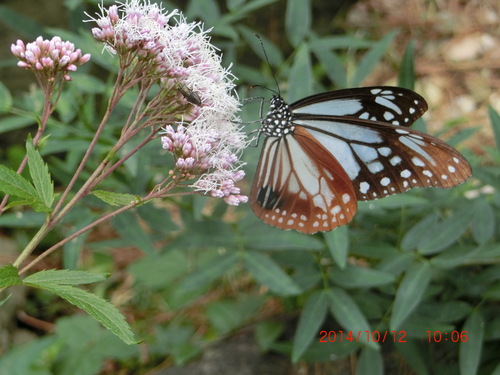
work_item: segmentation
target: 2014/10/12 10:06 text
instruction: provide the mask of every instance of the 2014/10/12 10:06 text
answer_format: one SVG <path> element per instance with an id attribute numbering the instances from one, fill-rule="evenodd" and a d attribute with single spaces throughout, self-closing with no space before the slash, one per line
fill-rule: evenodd
<path id="1" fill-rule="evenodd" d="M 325 343 L 342 342 L 379 342 L 381 343 L 390 341 L 397 343 L 405 343 L 406 341 L 407 332 L 402 330 L 400 331 L 360 331 L 356 332 L 352 331 L 332 330 L 330 331 L 320 331 L 319 334 L 320 335 L 319 342 Z M 427 335 L 427 341 L 436 343 L 449 341 L 454 342 L 468 342 L 468 331 L 452 331 L 448 332 L 436 331 L 426 331 Z"/>

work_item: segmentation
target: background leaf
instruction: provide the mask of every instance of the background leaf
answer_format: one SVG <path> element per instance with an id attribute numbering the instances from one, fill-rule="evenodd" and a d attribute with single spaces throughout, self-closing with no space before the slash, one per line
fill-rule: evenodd
<path id="1" fill-rule="evenodd" d="M 366 344 L 367 346 L 378 350 L 379 347 L 377 343 L 371 340 L 368 340 L 366 335 L 372 331 L 371 327 L 366 318 L 354 300 L 343 290 L 339 288 L 331 288 L 328 292 L 329 306 L 330 310 L 335 318 L 344 329 L 352 333 L 352 334 L 356 339 L 359 334 L 359 340 L 354 342 Z"/>
<path id="2" fill-rule="evenodd" d="M 256 252 L 247 252 L 242 256 L 248 271 L 254 278 L 262 284 L 269 287 L 274 292 L 280 295 L 292 295 L 300 293 L 300 289 L 292 279 L 269 257 L 263 254 Z"/>
<path id="3" fill-rule="evenodd" d="M 293 342 L 292 362 L 297 362 L 309 346 L 314 338 L 318 336 L 319 328 L 326 317 L 327 307 L 327 302 L 326 293 L 319 291 L 309 296 L 302 310 Z"/>
<path id="4" fill-rule="evenodd" d="M 397 331 L 406 318 L 413 312 L 420 302 L 432 277 L 432 270 L 428 262 L 421 262 L 413 265 L 405 274 L 396 293 L 393 309 L 390 321 L 390 329 L 396 331 Z"/>
<path id="5" fill-rule="evenodd" d="M 285 29 L 288 39 L 293 46 L 297 47 L 299 44 L 310 31 L 311 21 L 311 5 L 309 0 L 288 0 L 287 3 L 285 17 Z"/>
<path id="6" fill-rule="evenodd" d="M 463 327 L 462 334 L 465 331 L 468 338 L 466 342 L 460 341 L 459 356 L 460 375 L 473 375 L 478 373 L 482 352 L 484 331 L 485 327 L 485 322 L 480 310 L 476 309 L 468 317 Z"/>

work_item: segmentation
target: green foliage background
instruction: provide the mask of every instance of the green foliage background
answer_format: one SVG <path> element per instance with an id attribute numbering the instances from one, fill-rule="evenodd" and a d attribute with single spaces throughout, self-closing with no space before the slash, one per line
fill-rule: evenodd
<path id="1" fill-rule="evenodd" d="M 144 370 L 166 357 L 181 366 L 199 355 L 204 345 L 226 338 L 244 327 L 253 327 L 259 347 L 289 356 L 291 361 L 326 362 L 355 354 L 358 374 L 384 374 L 390 356 L 396 355 L 415 374 L 499 374 L 500 299 L 500 247 L 498 225 L 500 201 L 500 116 L 490 108 L 490 123 L 496 136 L 496 147 L 484 147 L 482 157 L 459 145 L 474 133 L 474 128 L 457 132 L 447 142 L 459 148 L 472 164 L 474 176 L 469 182 L 450 190 L 422 189 L 372 202 L 362 202 L 353 224 L 326 233 L 309 236 L 268 227 L 253 216 L 248 205 L 234 209 L 205 197 L 186 197 L 146 206 L 119 216 L 90 239 L 88 233 L 65 246 L 58 267 L 112 273 L 112 278 L 94 285 L 94 293 L 112 299 L 125 314 L 150 354 L 149 362 L 140 361 L 139 347 L 125 345 L 89 317 L 80 315 L 44 292 L 32 294 L 23 309 L 32 315 L 55 323 L 54 332 L 41 336 L 22 346 L 10 346 L 0 358 L 0 374 L 99 374 L 104 360 L 111 359 L 123 368 Z M 267 90 L 249 88 L 251 84 L 277 89 L 255 32 L 262 37 L 270 64 L 287 101 L 329 89 L 359 86 L 384 58 L 398 31 L 394 30 L 378 40 L 351 30 L 336 30 L 329 19 L 313 19 L 309 0 L 190 1 L 179 4 L 164 2 L 166 9 L 180 7 L 189 20 L 200 19 L 212 28 L 213 42 L 224 54 L 224 61 L 238 78 L 240 98 L 258 95 L 270 96 Z M 56 185 L 64 185 L 76 167 L 103 112 L 116 62 L 92 38 L 83 11 L 92 13 L 95 5 L 81 0 L 65 1 L 69 28 L 61 29 L 48 28 L 0 5 L 0 18 L 25 41 L 55 35 L 71 40 L 84 52 L 92 52 L 92 63 L 80 69 L 64 93 L 41 150 Z M 154 186 L 155 177 L 165 174 L 172 160 L 162 154 L 159 145 L 152 145 L 124 165 L 105 186 L 106 190 L 139 195 Z M 41 94 L 34 89 L 13 97 L 2 84 L 0 134 L 26 133 L 41 109 Z M 17 211 L 0 216 L 3 234 L 13 237 L 21 249 L 43 218 L 43 212 Z M 95 220 L 107 207 L 96 198 L 88 198 L 79 210 L 75 210 L 46 244 Z M 399 83 L 412 89 L 414 83 L 413 61 L 414 47 L 410 44 L 400 62 Z M 463 332 L 461 342 L 428 343 L 428 331 Z M 14 143 L 1 150 L 2 163 L 17 167 L 24 150 Z M 114 117 L 97 150 L 106 150 L 118 134 L 123 118 Z M 354 331 L 354 339 L 321 344 L 321 331 Z M 356 332 L 391 331 L 391 340 L 383 344 L 356 338 Z M 257 163 L 259 148 L 249 148 L 244 157 L 250 179 Z M 242 108 L 244 121 L 259 120 L 258 104 L 249 104 Z M 119 112 L 125 116 L 132 100 L 122 102 Z M 0 66 L 15 65 L 14 58 L 4 57 Z M 425 130 L 424 120 L 414 126 Z M 249 132 L 259 126 L 249 124 Z"/>

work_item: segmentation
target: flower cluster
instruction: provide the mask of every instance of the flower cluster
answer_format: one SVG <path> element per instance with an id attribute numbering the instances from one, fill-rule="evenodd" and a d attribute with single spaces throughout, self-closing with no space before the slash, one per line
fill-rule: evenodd
<path id="1" fill-rule="evenodd" d="M 70 80 L 69 72 L 76 71 L 77 67 L 87 62 L 90 58 L 90 54 L 82 55 L 81 49 L 75 49 L 74 44 L 68 41 L 62 41 L 60 37 L 56 36 L 49 40 L 45 40 L 40 36 L 33 42 L 26 45 L 19 39 L 16 43 L 11 45 L 11 51 L 19 59 L 18 66 L 28 70 L 32 70 L 48 82 L 53 82 L 57 76 L 62 74 L 63 80 Z"/>
<path id="2" fill-rule="evenodd" d="M 157 101 L 156 106 L 162 110 L 174 108 L 170 103 L 181 102 L 186 110 L 176 113 L 181 122 L 172 127 L 172 123 L 164 125 L 164 135 L 161 139 L 163 147 L 174 155 L 176 166 L 172 174 L 177 176 L 177 171 L 183 179 L 197 179 L 192 186 L 195 190 L 207 193 L 214 197 L 223 198 L 229 204 L 235 205 L 247 199 L 234 184 L 245 176 L 238 158 L 246 144 L 245 136 L 239 127 L 240 120 L 237 116 L 240 106 L 239 101 L 233 95 L 235 78 L 228 69 L 222 67 L 221 58 L 202 25 L 196 22 L 188 23 L 180 11 L 176 10 L 168 12 L 158 5 L 145 0 L 129 0 L 106 9 L 101 6 L 101 14 L 96 18 L 90 18 L 99 26 L 92 30 L 94 36 L 105 44 L 105 48 L 119 56 L 122 62 L 134 57 L 135 63 L 129 63 L 139 77 L 157 78 L 161 85 L 158 95 L 163 102 Z"/>
<path id="3" fill-rule="evenodd" d="M 236 205 L 249 199 L 245 196 L 240 194 L 240 189 L 234 184 L 245 176 L 243 170 L 238 170 L 238 156 L 232 153 L 232 149 L 244 147 L 242 137 L 232 134 L 233 139 L 217 132 L 214 128 L 200 137 L 197 127 L 185 127 L 179 124 L 176 129 L 169 125 L 164 130 L 164 134 L 161 138 L 163 148 L 172 153 L 176 159 L 175 168 L 183 179 L 190 179 L 197 175 L 201 177 L 192 185 L 196 190 L 208 192 L 214 198 L 223 198 L 229 205 Z M 170 174 L 176 175 L 173 169 Z"/>

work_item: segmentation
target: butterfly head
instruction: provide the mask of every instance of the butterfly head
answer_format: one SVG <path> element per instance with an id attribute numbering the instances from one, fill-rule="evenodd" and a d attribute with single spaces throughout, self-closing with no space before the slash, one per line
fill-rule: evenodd
<path id="1" fill-rule="evenodd" d="M 294 132 L 294 127 L 292 121 L 292 114 L 289 105 L 285 103 L 280 96 L 274 95 L 270 101 L 269 111 L 262 121 L 262 132 L 269 136 L 280 137 Z"/>

